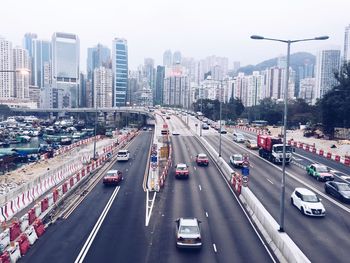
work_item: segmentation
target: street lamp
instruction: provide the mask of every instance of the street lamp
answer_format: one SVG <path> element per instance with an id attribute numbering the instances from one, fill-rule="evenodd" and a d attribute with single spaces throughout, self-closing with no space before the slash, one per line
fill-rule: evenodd
<path id="1" fill-rule="evenodd" d="M 284 113 L 283 136 L 283 151 L 282 174 L 281 191 L 280 210 L 280 226 L 279 231 L 284 233 L 284 214 L 285 192 L 285 169 L 286 149 L 286 140 L 287 118 L 287 113 L 288 91 L 289 73 L 290 51 L 290 46 L 292 43 L 308 41 L 317 40 L 326 40 L 330 37 L 326 36 L 323 36 L 312 38 L 305 39 L 289 40 L 276 39 L 272 38 L 268 38 L 261 36 L 257 35 L 253 35 L 249 38 L 256 40 L 268 40 L 282 42 L 287 44 L 287 53 L 286 70 L 286 74 L 284 92 Z"/>
<path id="2" fill-rule="evenodd" d="M 96 139 L 97 133 L 97 129 L 98 113 L 98 102 L 97 97 L 98 93 L 96 91 L 95 94 L 95 116 L 94 133 L 94 137 L 93 154 L 93 160 L 96 160 L 96 149 L 97 137 Z"/>
<path id="3" fill-rule="evenodd" d="M 203 116 L 203 87 L 201 84 L 201 93 L 200 91 L 201 95 L 201 113 Z M 202 122 L 199 118 L 200 122 L 200 136 L 202 136 Z"/>
<path id="4" fill-rule="evenodd" d="M 219 140 L 219 157 L 221 157 L 221 142 L 222 126 L 222 82 L 221 80 L 220 91 L 220 109 L 219 113 L 220 111 L 219 115 L 220 123 L 220 127 L 219 131 L 220 129 Z"/>

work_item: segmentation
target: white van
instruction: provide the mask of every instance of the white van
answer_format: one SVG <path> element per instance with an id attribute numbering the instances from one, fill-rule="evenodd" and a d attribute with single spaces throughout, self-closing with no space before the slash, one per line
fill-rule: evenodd
<path id="1" fill-rule="evenodd" d="M 233 133 L 233 139 L 235 142 L 242 143 L 245 141 L 245 138 L 243 134 L 239 133 L 235 133 L 237 132 Z"/>
<path id="2" fill-rule="evenodd" d="M 128 150 L 119 150 L 117 154 L 117 161 L 127 161 L 129 160 L 129 156 L 130 154 Z"/>

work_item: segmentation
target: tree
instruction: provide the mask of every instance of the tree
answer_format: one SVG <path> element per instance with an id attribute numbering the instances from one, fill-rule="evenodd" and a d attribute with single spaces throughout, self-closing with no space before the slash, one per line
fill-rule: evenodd
<path id="1" fill-rule="evenodd" d="M 326 93 L 319 103 L 319 109 L 321 113 L 322 122 L 324 126 L 324 132 L 332 138 L 334 137 L 334 128 L 339 127 L 350 128 L 350 66 L 350 62 L 344 64 L 339 71 L 335 73 L 335 77 L 338 82 L 338 84 L 332 88 L 329 92 Z"/>

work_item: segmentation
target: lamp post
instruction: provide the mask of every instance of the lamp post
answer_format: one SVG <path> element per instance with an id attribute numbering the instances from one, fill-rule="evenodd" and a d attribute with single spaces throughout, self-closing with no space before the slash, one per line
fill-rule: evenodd
<path id="1" fill-rule="evenodd" d="M 219 131 L 220 129 L 219 140 L 219 157 L 221 157 L 221 143 L 222 139 L 221 141 L 222 131 L 222 82 L 221 80 L 220 91 L 220 108 L 219 115 L 220 123 L 220 127 Z"/>
<path id="2" fill-rule="evenodd" d="M 93 160 L 96 160 L 96 147 L 97 139 L 96 137 L 97 133 L 97 129 L 98 113 L 98 102 L 97 97 L 98 93 L 96 91 L 95 98 L 95 116 L 94 133 L 94 137 L 93 154 Z"/>
<path id="3" fill-rule="evenodd" d="M 284 92 L 284 112 L 283 135 L 283 151 L 282 174 L 281 188 L 280 211 L 280 221 L 279 225 L 280 225 L 279 231 L 284 233 L 284 215 L 285 193 L 285 168 L 286 162 L 285 164 L 286 154 L 286 138 L 287 118 L 287 114 L 288 92 L 289 73 L 290 51 L 290 46 L 292 43 L 309 41 L 316 40 L 325 40 L 329 38 L 328 36 L 323 36 L 312 38 L 305 39 L 289 40 L 276 39 L 272 38 L 267 38 L 262 36 L 256 35 L 252 35 L 250 39 L 259 40 L 268 40 L 282 42 L 287 44 L 287 51 L 286 72 Z"/>
<path id="4" fill-rule="evenodd" d="M 201 84 L 201 114 L 203 114 L 203 93 L 202 95 L 203 91 L 203 87 Z M 200 119 L 200 136 L 202 136 L 202 122 Z"/>

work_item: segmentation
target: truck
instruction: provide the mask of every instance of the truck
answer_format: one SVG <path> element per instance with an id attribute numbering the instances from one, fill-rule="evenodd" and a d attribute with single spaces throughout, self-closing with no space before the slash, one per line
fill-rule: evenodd
<path id="1" fill-rule="evenodd" d="M 281 164 L 283 161 L 283 146 L 282 139 L 277 137 L 275 137 L 268 135 L 259 135 L 261 134 L 257 135 L 257 142 L 259 149 L 259 156 L 268 160 L 272 162 L 272 163 Z M 285 163 L 288 164 L 291 162 L 292 158 L 292 153 L 293 149 L 290 145 L 286 145 L 286 158 Z"/>

